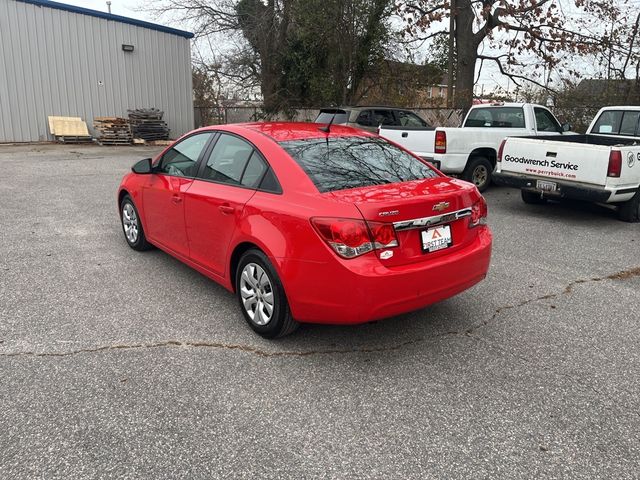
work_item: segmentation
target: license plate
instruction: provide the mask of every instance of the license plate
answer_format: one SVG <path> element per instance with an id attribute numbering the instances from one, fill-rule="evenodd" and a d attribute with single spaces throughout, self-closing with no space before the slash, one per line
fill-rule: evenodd
<path id="1" fill-rule="evenodd" d="M 549 192 L 555 192 L 557 189 L 557 183 L 548 181 L 538 180 L 537 179 L 536 188 L 539 190 Z"/>
<path id="2" fill-rule="evenodd" d="M 421 232 L 422 248 L 424 252 L 432 252 L 450 247 L 452 244 L 451 230 L 449 225 L 445 225 L 427 229 Z"/>

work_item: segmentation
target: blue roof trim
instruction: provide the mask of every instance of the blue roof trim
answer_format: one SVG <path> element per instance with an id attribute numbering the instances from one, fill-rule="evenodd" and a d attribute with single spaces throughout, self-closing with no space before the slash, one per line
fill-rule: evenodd
<path id="1" fill-rule="evenodd" d="M 175 35 L 190 39 L 194 37 L 193 33 L 164 26 L 123 16 L 107 13 L 85 8 L 56 2 L 48 0 L 15 0 L 21 2 L 31 4 L 38 6 L 52 8 L 95 17 L 128 24 Z"/>

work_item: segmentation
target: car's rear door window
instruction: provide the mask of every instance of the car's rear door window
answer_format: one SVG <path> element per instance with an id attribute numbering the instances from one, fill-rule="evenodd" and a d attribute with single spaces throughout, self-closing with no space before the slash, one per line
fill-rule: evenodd
<path id="1" fill-rule="evenodd" d="M 281 142 L 281 145 L 308 175 L 320 192 L 324 192 L 377 185 L 402 182 L 440 176 L 433 169 L 412 155 L 380 138 L 352 136 L 354 137 L 337 137 L 306 139 Z"/>
<path id="2" fill-rule="evenodd" d="M 197 170 L 197 161 L 215 132 L 204 132 L 192 135 L 178 142 L 165 152 L 159 163 L 158 172 L 174 176 L 195 177 Z"/>
<path id="3" fill-rule="evenodd" d="M 222 133 L 208 157 L 199 176 L 204 179 L 234 185 L 240 185 L 242 176 L 251 156 L 254 152 L 253 146 L 247 142 L 233 135 Z"/>
<path id="4" fill-rule="evenodd" d="M 395 112 L 400 126 L 415 127 L 428 127 L 427 123 L 421 118 L 417 115 L 411 112 L 400 110 Z"/>

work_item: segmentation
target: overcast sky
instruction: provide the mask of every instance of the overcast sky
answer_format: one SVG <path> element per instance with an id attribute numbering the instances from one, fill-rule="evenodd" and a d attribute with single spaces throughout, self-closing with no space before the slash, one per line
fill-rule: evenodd
<path id="1" fill-rule="evenodd" d="M 135 0 L 111 0 L 111 12 L 115 14 L 143 20 L 153 21 L 153 19 L 147 14 L 135 11 L 134 8 L 142 2 Z M 107 12 L 106 0 L 55 0 L 63 3 L 78 6 L 100 11 Z"/>

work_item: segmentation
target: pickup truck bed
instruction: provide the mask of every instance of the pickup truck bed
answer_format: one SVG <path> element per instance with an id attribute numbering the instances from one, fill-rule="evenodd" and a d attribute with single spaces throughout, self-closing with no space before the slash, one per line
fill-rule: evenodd
<path id="1" fill-rule="evenodd" d="M 620 219 L 631 222 L 640 222 L 640 107 L 607 107 L 599 112 L 585 135 L 557 136 L 534 136 L 506 138 L 500 146 L 496 171 L 494 177 L 496 183 L 520 189 L 524 203 L 541 204 L 550 199 L 568 198 L 617 205 Z M 623 121 L 628 112 L 632 114 Z"/>

